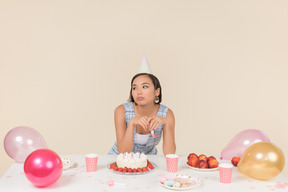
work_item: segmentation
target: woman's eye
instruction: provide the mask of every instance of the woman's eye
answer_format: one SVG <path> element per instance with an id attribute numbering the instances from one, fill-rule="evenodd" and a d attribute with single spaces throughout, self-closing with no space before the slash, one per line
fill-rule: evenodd
<path id="1" fill-rule="evenodd" d="M 148 88 L 148 86 L 143 86 L 143 88 Z"/>
<path id="2" fill-rule="evenodd" d="M 136 90 L 136 87 L 132 87 L 132 90 Z"/>

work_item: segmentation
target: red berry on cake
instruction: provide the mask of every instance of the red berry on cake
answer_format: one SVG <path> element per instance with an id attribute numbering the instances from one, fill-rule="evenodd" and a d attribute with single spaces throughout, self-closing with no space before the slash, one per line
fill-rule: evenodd
<path id="1" fill-rule="evenodd" d="M 142 174 L 143 171 L 140 167 L 139 169 L 138 167 L 137 172 L 141 172 Z"/>
<path id="2" fill-rule="evenodd" d="M 128 171 L 128 170 L 126 166 L 123 170 L 123 174 L 124 173 Z"/>
<path id="3" fill-rule="evenodd" d="M 148 168 L 152 170 L 153 168 L 154 170 L 154 166 L 149 162 L 148 164 Z"/>
<path id="4" fill-rule="evenodd" d="M 135 173 L 137 173 L 137 172 L 136 168 L 135 168 L 131 170 Z"/>
<path id="5" fill-rule="evenodd" d="M 143 172 L 147 172 L 148 170 L 147 166 L 146 168 L 145 166 L 143 169 Z"/>
<path id="6" fill-rule="evenodd" d="M 132 168 L 128 168 L 128 172 L 131 173 L 133 172 Z"/>

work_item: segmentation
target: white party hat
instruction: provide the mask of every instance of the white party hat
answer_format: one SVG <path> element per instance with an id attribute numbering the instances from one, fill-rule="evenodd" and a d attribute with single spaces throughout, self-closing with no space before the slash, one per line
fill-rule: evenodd
<path id="1" fill-rule="evenodd" d="M 141 63 L 140 64 L 138 71 L 138 73 L 147 73 L 152 74 L 152 71 L 149 64 L 147 59 L 145 55 L 146 54 L 143 54 Z"/>

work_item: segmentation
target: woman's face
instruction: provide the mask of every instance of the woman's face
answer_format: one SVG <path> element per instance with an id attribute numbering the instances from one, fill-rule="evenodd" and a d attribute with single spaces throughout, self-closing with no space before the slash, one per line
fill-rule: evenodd
<path id="1" fill-rule="evenodd" d="M 152 80 L 146 75 L 141 75 L 134 79 L 134 80 L 132 84 L 132 94 L 134 101 L 139 105 L 143 105 L 152 102 L 154 103 L 155 101 L 155 96 L 158 96 L 160 91 L 160 89 L 159 87 L 156 91 L 155 89 Z"/>

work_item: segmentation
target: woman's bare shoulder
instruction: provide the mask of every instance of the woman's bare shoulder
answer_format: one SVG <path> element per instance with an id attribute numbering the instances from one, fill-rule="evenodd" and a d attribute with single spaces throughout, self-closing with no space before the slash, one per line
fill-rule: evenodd
<path id="1" fill-rule="evenodd" d="M 122 104 L 118 106 L 117 106 L 114 111 L 115 115 L 117 112 L 117 114 L 121 113 L 125 113 L 125 109 L 123 105 Z"/>
<path id="2" fill-rule="evenodd" d="M 173 111 L 172 111 L 169 107 L 166 115 L 166 117 L 169 121 L 172 120 L 170 121 L 175 121 L 175 119 Z"/>
<path id="3" fill-rule="evenodd" d="M 169 108 L 168 107 L 167 115 L 171 115 L 174 116 L 174 115 L 173 111 Z"/>

